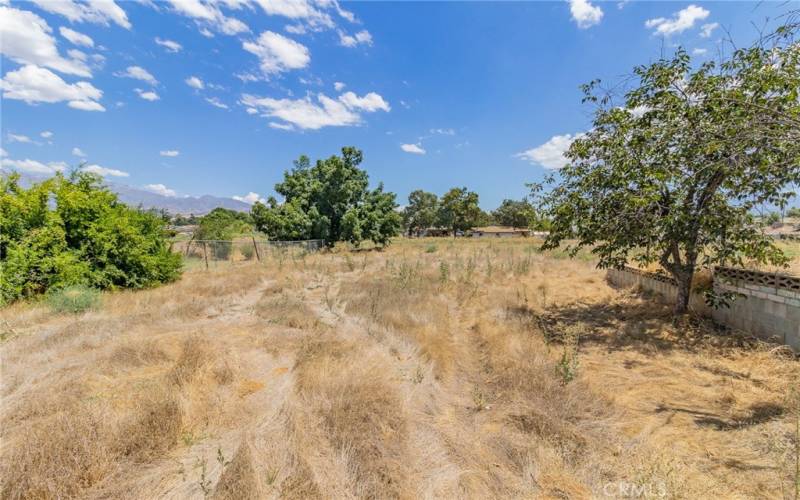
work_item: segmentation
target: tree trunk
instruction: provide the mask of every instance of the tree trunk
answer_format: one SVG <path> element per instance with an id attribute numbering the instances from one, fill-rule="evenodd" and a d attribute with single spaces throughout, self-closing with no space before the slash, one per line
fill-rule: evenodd
<path id="1" fill-rule="evenodd" d="M 691 286 L 693 279 L 694 269 L 687 269 L 673 274 L 677 282 L 677 298 L 674 307 L 674 314 L 684 314 L 688 312 L 688 308 L 691 295 Z"/>

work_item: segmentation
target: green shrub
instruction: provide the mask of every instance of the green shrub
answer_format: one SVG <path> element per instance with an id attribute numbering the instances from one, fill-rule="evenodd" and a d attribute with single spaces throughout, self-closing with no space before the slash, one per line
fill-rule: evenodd
<path id="1" fill-rule="evenodd" d="M 254 247 L 250 244 L 245 243 L 239 246 L 239 250 L 242 256 L 245 260 L 251 260 L 254 256 Z"/>
<path id="2" fill-rule="evenodd" d="M 169 251 L 165 238 L 165 221 L 158 216 L 131 208 L 119 202 L 116 195 L 105 188 L 98 176 L 76 170 L 69 178 L 58 174 L 53 178 L 37 183 L 26 189 L 19 186 L 17 173 L 0 179 L 0 304 L 74 285 L 84 285 L 102 289 L 122 287 L 139 288 L 152 286 L 177 279 L 181 271 L 181 257 Z"/>
<path id="3" fill-rule="evenodd" d="M 426 253 L 434 253 L 437 251 L 437 247 L 435 244 L 431 244 L 427 246 L 425 250 Z"/>
<path id="4" fill-rule="evenodd" d="M 63 313 L 79 313 L 91 309 L 95 309 L 100 304 L 100 292 L 96 289 L 81 285 L 75 285 L 51 291 L 47 295 L 47 303 L 54 312 Z"/>

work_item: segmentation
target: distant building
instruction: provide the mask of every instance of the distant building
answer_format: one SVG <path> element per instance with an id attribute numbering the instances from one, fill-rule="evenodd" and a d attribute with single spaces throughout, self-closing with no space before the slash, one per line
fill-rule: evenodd
<path id="1" fill-rule="evenodd" d="M 504 226 L 487 226 L 485 227 L 479 227 L 471 230 L 471 236 L 475 238 L 498 238 L 521 237 L 527 237 L 531 235 L 531 230 L 526 228 L 516 228 Z"/>

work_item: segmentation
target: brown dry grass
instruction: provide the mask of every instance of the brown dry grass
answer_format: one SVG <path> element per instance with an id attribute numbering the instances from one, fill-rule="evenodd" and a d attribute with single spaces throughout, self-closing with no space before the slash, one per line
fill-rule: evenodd
<path id="1" fill-rule="evenodd" d="M 674 324 L 665 306 L 650 303 L 628 291 L 611 289 L 586 256 L 571 261 L 559 253 L 539 254 L 531 241 L 460 241 L 444 240 L 400 241 L 384 252 L 336 252 L 314 255 L 268 255 L 263 261 L 189 272 L 180 282 L 156 290 L 107 294 L 100 309 L 76 316 L 56 315 L 37 304 L 18 304 L 0 311 L 3 326 L 0 447 L 3 498 L 526 498 L 582 498 L 620 496 L 621 486 L 638 486 L 651 497 L 720 498 L 790 497 L 796 439 L 792 425 L 800 411 L 791 394 L 800 374 L 797 361 L 784 352 L 694 319 Z"/>

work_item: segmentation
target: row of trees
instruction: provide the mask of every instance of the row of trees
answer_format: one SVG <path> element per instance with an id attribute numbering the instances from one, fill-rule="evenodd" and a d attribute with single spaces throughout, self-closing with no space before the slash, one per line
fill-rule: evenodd
<path id="1" fill-rule="evenodd" d="M 472 228 L 492 224 L 519 228 L 543 228 L 547 225 L 545 220 L 538 216 L 532 204 L 526 198 L 520 201 L 505 199 L 497 209 L 489 213 L 483 211 L 479 206 L 479 195 L 470 191 L 465 187 L 451 189 L 440 198 L 436 194 L 415 189 L 409 196 L 408 203 L 403 212 L 404 227 L 409 234 L 418 234 L 431 227 L 447 228 L 454 233 Z"/>

